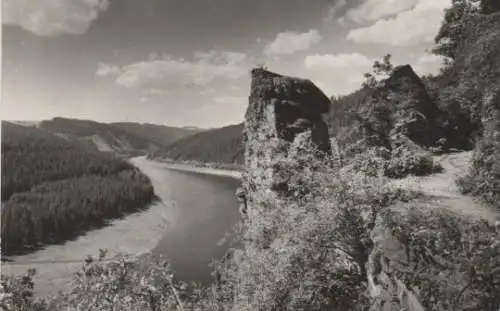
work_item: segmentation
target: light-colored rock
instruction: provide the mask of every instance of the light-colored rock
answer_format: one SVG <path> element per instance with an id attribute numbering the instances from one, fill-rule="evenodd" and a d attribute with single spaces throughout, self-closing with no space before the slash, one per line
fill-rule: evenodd
<path id="1" fill-rule="evenodd" d="M 254 69 L 252 73 L 251 94 L 250 94 L 244 129 L 245 159 L 246 172 L 243 179 L 243 186 L 246 193 L 255 193 L 261 191 L 271 191 L 278 195 L 287 194 L 287 173 L 279 168 L 281 164 L 286 162 L 289 148 L 300 133 L 308 132 L 318 151 L 318 158 L 323 154 L 330 154 L 331 150 L 327 127 L 322 118 L 322 113 L 328 112 L 330 104 L 328 97 L 322 92 L 309 80 L 284 76 L 262 69 Z M 251 195 L 248 199 L 249 206 L 254 199 Z"/>

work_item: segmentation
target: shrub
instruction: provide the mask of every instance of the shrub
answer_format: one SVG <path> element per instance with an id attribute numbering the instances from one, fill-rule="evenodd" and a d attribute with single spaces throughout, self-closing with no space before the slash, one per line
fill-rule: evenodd
<path id="1" fill-rule="evenodd" d="M 500 194 L 500 143 L 486 139 L 478 142 L 477 150 L 474 153 L 472 164 L 472 168 L 466 176 L 457 179 L 457 183 L 460 189 L 464 193 L 479 197 L 494 206 L 499 206 Z"/>
<path id="2" fill-rule="evenodd" d="M 75 279 L 70 292 L 58 296 L 49 303 L 50 309 L 61 310 L 172 310 L 187 310 L 191 303 L 187 296 L 187 285 L 174 279 L 167 261 L 156 258 L 150 253 L 134 256 L 120 255 L 105 261 L 105 252 L 101 251 L 100 256 L 96 259 L 89 257 Z"/>
<path id="3" fill-rule="evenodd" d="M 393 254 L 388 273 L 391 278 L 401 281 L 408 288 L 418 295 L 419 302 L 425 310 L 497 310 L 500 306 L 500 264 L 498 260 L 500 253 L 500 230 L 487 222 L 459 216 L 443 208 L 437 209 L 416 206 L 403 210 L 383 210 L 380 216 L 382 228 L 387 228 L 402 246 L 403 251 L 397 258 Z M 385 230 L 381 230 L 377 240 L 383 237 Z M 390 250 L 384 252 L 386 257 L 390 257 Z"/>
<path id="4" fill-rule="evenodd" d="M 6 277 L 3 273 L 1 276 L 0 301 L 0 309 L 7 311 L 26 311 L 30 310 L 37 311 L 43 311 L 47 310 L 46 302 L 41 299 L 37 299 L 34 295 L 34 286 L 33 277 L 36 273 L 36 269 L 30 269 L 23 275 L 11 277 Z"/>
<path id="5" fill-rule="evenodd" d="M 479 197 L 495 206 L 499 206 L 500 194 L 500 90 L 498 90 L 490 97 L 485 97 L 482 116 L 482 121 L 484 125 L 483 133 L 481 138 L 478 142 L 473 156 L 471 169 L 466 176 L 457 180 L 457 182 L 462 192 L 471 194 Z"/>
<path id="6" fill-rule="evenodd" d="M 70 291 L 47 299 L 35 299 L 33 295 L 33 282 L 34 270 L 29 270 L 26 275 L 15 277 L 2 277 L 3 292 L 0 298 L 0 304 L 2 310 L 11 311 L 26 310 L 44 311 L 63 310 L 67 311 L 74 310 L 128 310 L 132 311 L 141 310 L 194 310 L 199 307 L 206 309 L 203 305 L 205 294 L 198 286 L 188 288 L 187 284 L 175 280 L 167 262 L 157 258 L 148 253 L 137 256 L 121 255 L 108 259 L 104 258 L 106 253 L 102 250 L 98 258 L 87 257 L 81 270 L 76 275 Z"/>
<path id="7" fill-rule="evenodd" d="M 431 154 L 427 152 L 423 152 L 411 151 L 405 148 L 401 148 L 399 149 L 393 150 L 392 155 L 387 164 L 385 173 L 387 177 L 396 178 L 402 178 L 407 176 L 407 175 L 424 176 L 435 173 L 441 172 L 442 168 L 440 164 L 434 162 Z"/>

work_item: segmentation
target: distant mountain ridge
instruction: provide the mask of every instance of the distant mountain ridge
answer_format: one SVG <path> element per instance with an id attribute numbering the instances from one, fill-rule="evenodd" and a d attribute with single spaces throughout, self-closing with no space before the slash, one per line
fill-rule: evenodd
<path id="1" fill-rule="evenodd" d="M 243 164 L 243 146 L 242 141 L 243 123 L 231 125 L 219 128 L 208 130 L 183 138 L 168 146 L 158 150 L 152 154 L 152 158 L 166 158 L 179 161 L 196 161 L 208 163 L 239 164 Z"/>
<path id="2" fill-rule="evenodd" d="M 102 123 L 90 120 L 73 119 L 60 117 L 56 117 L 50 120 L 45 120 L 37 122 L 25 121 L 12 121 L 9 123 L 25 126 L 34 126 L 49 132 L 67 140 L 77 141 L 91 150 L 98 150 L 104 152 L 109 152 L 124 156 L 132 156 L 150 153 L 165 147 L 185 137 L 198 133 L 203 130 L 196 128 L 186 128 L 174 127 L 144 123 L 127 122 L 107 123 Z"/>

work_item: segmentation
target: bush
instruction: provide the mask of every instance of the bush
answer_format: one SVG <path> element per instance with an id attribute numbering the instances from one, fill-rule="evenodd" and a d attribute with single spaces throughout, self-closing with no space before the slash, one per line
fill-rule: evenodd
<path id="1" fill-rule="evenodd" d="M 379 224 L 382 230 L 376 230 L 378 234 L 375 240 L 381 241 L 378 245 L 379 254 L 391 259 L 390 263 L 375 272 L 375 276 L 386 274 L 390 279 L 400 281 L 417 296 L 423 310 L 497 310 L 500 306 L 500 264 L 498 260 L 500 253 L 500 230 L 487 222 L 459 216 L 443 208 L 437 209 L 418 206 L 413 206 L 409 208 L 397 210 L 393 209 L 382 211 Z M 398 250 L 405 250 L 396 254 L 390 249 L 384 249 L 383 239 L 387 237 L 387 232 L 401 244 Z M 377 280 L 387 284 L 387 280 L 382 277 Z M 395 244 L 387 244 L 394 248 Z"/>
<path id="2" fill-rule="evenodd" d="M 5 277 L 4 273 L 1 276 L 0 301 L 0 309 L 7 311 L 26 311 L 30 310 L 37 311 L 43 311 L 47 310 L 47 305 L 44 300 L 35 298 L 33 290 L 34 286 L 33 277 L 36 273 L 35 269 L 30 269 L 23 275 L 12 277 Z"/>
<path id="3" fill-rule="evenodd" d="M 467 193 L 481 198 L 485 201 L 495 206 L 499 206 L 500 194 L 500 90 L 496 90 L 491 97 L 485 97 L 482 115 L 482 121 L 484 125 L 483 133 L 481 138 L 478 142 L 473 156 L 471 169 L 466 176 L 457 180 L 459 186 L 463 193 Z"/>
<path id="4" fill-rule="evenodd" d="M 472 161 L 472 168 L 466 176 L 458 179 L 457 183 L 462 193 L 469 194 L 480 198 L 494 206 L 500 207 L 499 203 L 500 201 L 500 145 L 498 141 L 493 141 L 486 139 L 479 142 Z"/>
<path id="5" fill-rule="evenodd" d="M 61 293 L 55 297 L 47 299 L 33 299 L 33 285 L 32 278 L 35 272 L 31 270 L 24 276 L 12 278 L 6 278 L 2 276 L 4 292 L 0 301 L 2 308 L 7 311 L 28 310 L 48 311 L 59 310 L 93 310 L 97 311 L 114 310 L 193 310 L 198 307 L 202 306 L 203 298 L 207 296 L 199 287 L 195 286 L 189 289 L 187 285 L 174 279 L 167 261 L 156 258 L 150 253 L 135 256 L 119 255 L 110 259 L 105 259 L 105 251 L 101 251 L 98 258 L 87 257 L 81 271 L 77 274 L 69 292 Z"/>
<path id="6" fill-rule="evenodd" d="M 386 176 L 393 178 L 402 178 L 409 175 L 422 176 L 430 175 L 431 174 L 441 172 L 443 168 L 440 164 L 434 162 L 431 154 L 427 152 L 413 152 L 402 147 L 401 150 L 395 150 L 392 155 L 387 164 L 385 172 Z"/>

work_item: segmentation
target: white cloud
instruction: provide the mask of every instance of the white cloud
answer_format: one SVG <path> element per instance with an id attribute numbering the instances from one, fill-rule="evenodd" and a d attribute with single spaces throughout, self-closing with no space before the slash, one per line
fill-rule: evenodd
<path id="1" fill-rule="evenodd" d="M 242 90 L 242 87 L 240 86 L 235 85 L 231 84 L 229 87 L 229 90 L 232 91 L 238 91 Z"/>
<path id="2" fill-rule="evenodd" d="M 157 88 L 151 88 L 146 91 L 146 94 L 151 95 L 165 95 L 171 93 L 167 90 L 165 90 Z"/>
<path id="3" fill-rule="evenodd" d="M 304 66 L 313 82 L 317 84 L 324 92 L 330 95 L 335 94 L 347 94 L 360 87 L 363 80 L 363 74 L 369 71 L 374 61 L 366 56 L 358 53 L 352 53 L 350 54 L 340 54 L 310 55 L 305 58 L 304 62 Z"/>
<path id="4" fill-rule="evenodd" d="M 340 10 L 344 8 L 347 4 L 347 0 L 337 0 L 334 4 L 329 7 L 331 8 L 329 8 L 326 16 L 323 21 L 326 23 L 329 22 L 334 19 L 334 18 L 338 13 Z"/>
<path id="5" fill-rule="evenodd" d="M 109 6 L 109 0 L 6 0 L 2 0 L 2 22 L 5 24 L 17 25 L 39 36 L 54 36 L 62 34 L 82 34 L 88 31 L 91 24 L 98 16 L 102 12 L 106 11 Z"/>
<path id="6" fill-rule="evenodd" d="M 345 17 L 357 23 L 361 23 L 374 21 L 384 17 L 387 17 L 405 11 L 412 9 L 420 0 L 366 0 L 359 6 L 351 9 L 346 12 Z"/>
<path id="7" fill-rule="evenodd" d="M 414 66 L 415 71 L 420 75 L 433 74 L 438 74 L 444 63 L 444 57 L 432 54 L 427 53 L 419 56 Z"/>
<path id="8" fill-rule="evenodd" d="M 347 20 L 345 16 L 342 16 L 337 19 L 337 23 L 341 26 L 345 28 L 348 25 Z"/>
<path id="9" fill-rule="evenodd" d="M 209 52 L 199 52 L 195 53 L 193 61 L 188 61 L 184 59 L 175 59 L 168 55 L 158 56 L 149 60 L 136 63 L 124 66 L 117 71 L 113 65 L 102 66 L 97 74 L 111 73 L 115 74 L 117 84 L 122 86 L 131 88 L 136 87 L 145 87 L 166 90 L 171 89 L 191 87 L 202 87 L 206 86 L 217 79 L 237 79 L 247 74 L 250 67 L 247 55 L 243 53 L 231 52 L 211 51 Z"/>
<path id="10" fill-rule="evenodd" d="M 202 115 L 210 114 L 214 120 L 215 123 L 221 124 L 234 124 L 242 121 L 244 117 L 248 104 L 248 97 L 240 96 L 228 96 L 222 95 L 220 96 L 214 96 L 211 102 L 207 102 L 207 104 L 200 107 L 199 113 Z M 214 111 L 219 112 L 214 114 Z"/>
<path id="11" fill-rule="evenodd" d="M 310 31 L 302 33 L 292 32 L 284 32 L 278 33 L 275 40 L 265 46 L 264 51 L 265 54 L 270 56 L 277 55 L 292 54 L 300 51 L 304 51 L 309 49 L 313 45 L 317 43 L 322 39 L 318 31 L 319 30 L 311 29 Z"/>
<path id="12" fill-rule="evenodd" d="M 371 43 L 386 44 L 396 46 L 407 46 L 432 42 L 439 29 L 444 13 L 444 9 L 450 6 L 449 0 L 419 0 L 417 5 L 413 9 L 399 13 L 395 17 L 387 19 L 382 19 L 369 26 L 351 30 L 346 37 L 347 39 L 357 43 Z"/>
<path id="13" fill-rule="evenodd" d="M 205 88 L 199 91 L 201 92 L 198 92 L 202 95 L 208 95 L 216 93 L 216 90 L 213 88 Z"/>
<path id="14" fill-rule="evenodd" d="M 330 54 L 320 55 L 310 55 L 305 58 L 305 65 L 306 69 L 312 70 L 337 69 L 342 69 L 356 67 L 369 67 L 373 64 L 373 60 L 370 59 L 364 55 L 357 53 L 352 53 L 350 54 L 338 54 L 334 55 Z"/>
<path id="15" fill-rule="evenodd" d="M 213 98 L 214 102 L 222 104 L 240 104 L 248 102 L 248 98 L 247 97 L 237 96 L 217 96 Z"/>
<path id="16" fill-rule="evenodd" d="M 96 71 L 96 75 L 102 77 L 111 76 L 115 76 L 119 74 L 121 71 L 119 66 L 118 68 L 118 66 L 105 63 L 99 63 L 97 73 Z"/>

